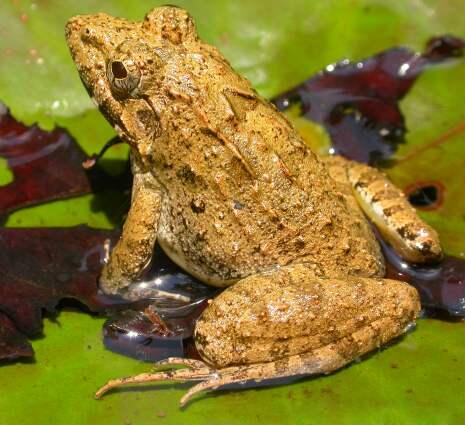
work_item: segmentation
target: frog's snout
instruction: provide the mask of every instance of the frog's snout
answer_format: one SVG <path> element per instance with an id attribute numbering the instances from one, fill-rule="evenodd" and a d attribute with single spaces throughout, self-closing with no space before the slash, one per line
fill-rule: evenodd
<path id="1" fill-rule="evenodd" d="M 74 59 L 84 48 L 85 42 L 82 36 L 82 33 L 88 31 L 90 32 L 90 28 L 86 27 L 86 21 L 85 16 L 75 16 L 68 20 L 65 26 L 65 35 L 68 46 Z"/>
<path id="2" fill-rule="evenodd" d="M 68 40 L 72 34 L 77 32 L 80 28 L 81 27 L 80 22 L 80 16 L 76 16 L 71 18 L 67 21 L 67 22 L 65 26 L 65 35 Z"/>

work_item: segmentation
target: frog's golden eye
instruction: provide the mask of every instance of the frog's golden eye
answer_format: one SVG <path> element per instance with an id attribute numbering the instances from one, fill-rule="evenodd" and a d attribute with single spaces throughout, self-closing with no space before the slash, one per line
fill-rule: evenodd
<path id="1" fill-rule="evenodd" d="M 141 77 L 140 71 L 136 63 L 130 59 L 124 60 L 113 60 L 108 63 L 107 68 L 107 75 L 112 91 L 117 95 L 121 97 L 127 97 L 135 94 L 135 92 L 139 85 Z"/>

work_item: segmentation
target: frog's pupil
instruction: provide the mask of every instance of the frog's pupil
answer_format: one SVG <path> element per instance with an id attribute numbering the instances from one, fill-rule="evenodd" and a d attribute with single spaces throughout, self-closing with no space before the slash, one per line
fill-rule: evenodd
<path id="1" fill-rule="evenodd" d="M 126 78 L 128 74 L 127 71 L 122 62 L 118 61 L 114 61 L 111 66 L 112 68 L 112 73 L 114 77 L 118 79 L 122 79 Z"/>

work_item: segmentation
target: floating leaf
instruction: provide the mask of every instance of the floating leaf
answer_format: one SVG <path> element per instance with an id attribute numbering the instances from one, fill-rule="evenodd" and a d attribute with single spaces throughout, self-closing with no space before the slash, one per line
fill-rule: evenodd
<path id="1" fill-rule="evenodd" d="M 407 48 L 397 47 L 387 50 L 367 59 L 353 63 L 347 60 L 329 65 L 316 76 L 272 99 L 278 108 L 283 111 L 300 102 L 301 114 L 308 119 L 324 126 L 330 135 L 334 152 L 356 161 L 373 164 L 382 159 L 389 159 L 396 150 L 399 143 L 404 143 L 405 127 L 404 118 L 399 108 L 399 102 L 408 92 L 420 74 L 428 67 L 463 55 L 465 40 L 451 36 L 434 37 L 428 42 L 424 52 L 420 55 Z"/>
<path id="2" fill-rule="evenodd" d="M 0 215 L 4 216 L 13 211 L 24 207 L 57 199 L 61 199 L 89 193 L 94 189 L 99 187 L 110 178 L 97 168 L 86 174 L 82 166 L 86 156 L 82 150 L 64 129 L 57 128 L 51 131 L 44 131 L 35 125 L 28 127 L 15 120 L 8 112 L 6 108 L 0 108 L 0 157 L 6 160 L 5 164 L 12 173 L 12 181 L 0 186 Z"/>
<path id="3" fill-rule="evenodd" d="M 65 298 L 76 299 L 94 311 L 102 310 L 107 305 L 97 297 L 97 278 L 100 271 L 103 257 L 105 240 L 116 238 L 114 232 L 91 229 L 84 226 L 75 228 L 51 229 L 46 228 L 26 229 L 0 229 L 0 269 L 2 273 L 0 280 L 0 312 L 7 315 L 16 329 L 28 337 L 40 335 L 42 327 L 42 309 L 53 312 L 59 301 Z M 8 352 L 0 353 L 0 358 L 8 356 Z"/>
<path id="4" fill-rule="evenodd" d="M 97 282 L 106 250 L 105 244 L 109 245 L 117 239 L 118 232 L 93 229 L 85 226 L 70 228 L 0 228 L 0 268 L 3 272 L 0 282 L 0 317 L 5 323 L 5 328 L 0 333 L 0 359 L 13 358 L 12 347 L 21 348 L 17 356 L 32 355 L 32 351 L 27 352 L 27 346 L 21 333 L 30 337 L 39 335 L 42 329 L 42 310 L 54 312 L 57 305 L 62 299 L 75 299 L 91 311 L 96 312 L 130 307 L 145 310 L 148 302 L 130 303 L 116 297 L 108 297 L 98 292 Z M 156 287 L 157 296 L 149 301 L 157 307 L 156 314 L 160 314 L 169 327 L 170 332 L 182 339 L 191 337 L 195 319 L 201 311 L 199 305 L 217 291 L 202 284 L 183 272 L 157 247 L 156 252 L 157 261 L 144 275 L 143 280 L 135 285 L 142 285 L 146 288 L 151 286 Z M 137 327 L 142 321 L 120 321 L 117 326 L 114 319 L 111 329 L 130 331 L 129 324 L 137 325 L 133 331 L 137 331 Z M 152 338 L 161 332 L 151 323 Z M 7 322 L 2 317 L 2 313 L 12 322 Z"/>
<path id="5" fill-rule="evenodd" d="M 27 357 L 32 357 L 34 353 L 31 345 L 26 336 L 17 330 L 14 324 L 9 317 L 4 314 L 0 313 L 0 360 L 14 360 Z"/>

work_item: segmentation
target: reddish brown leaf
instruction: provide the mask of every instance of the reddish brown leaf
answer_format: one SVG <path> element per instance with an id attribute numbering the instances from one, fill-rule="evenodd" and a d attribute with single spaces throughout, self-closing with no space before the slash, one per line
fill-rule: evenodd
<path id="1" fill-rule="evenodd" d="M 0 280 L 0 359 L 12 358 L 15 350 L 22 356 L 32 355 L 24 338 L 39 335 L 42 329 L 42 316 L 43 310 L 54 312 L 57 305 L 63 299 L 77 300 L 93 312 L 100 312 L 129 308 L 144 310 L 149 302 L 153 302 L 174 333 L 184 338 L 191 335 L 199 303 L 213 294 L 215 290 L 199 283 L 195 279 L 184 273 L 167 258 L 158 247 L 155 252 L 156 260 L 152 266 L 144 275 L 142 283 L 148 287 L 153 286 L 157 292 L 156 297 L 145 302 L 129 303 L 117 297 L 110 297 L 99 293 L 97 283 L 105 253 L 104 244 L 108 239 L 112 244 L 116 241 L 119 232 L 93 229 L 84 226 L 69 228 L 0 228 L 0 269 L 2 273 Z M 151 323 L 154 338 L 160 340 L 155 323 Z M 159 295 L 173 293 L 174 297 Z"/>
<path id="2" fill-rule="evenodd" d="M 4 186 L 0 186 L 0 216 L 4 216 L 14 210 L 27 206 L 53 200 L 90 193 L 94 185 L 93 181 L 100 183 L 107 178 L 100 169 L 94 169 L 86 174 L 81 164 L 87 157 L 82 150 L 65 130 L 57 128 L 49 132 L 44 131 L 36 126 L 27 127 L 13 118 L 6 109 L 0 107 L 0 157 L 6 159 L 14 177 L 12 182 Z"/>
<path id="3" fill-rule="evenodd" d="M 0 360 L 13 360 L 26 357 L 32 357 L 34 353 L 31 345 L 25 336 L 17 330 L 12 321 L 5 315 L 0 313 Z"/>
<path id="4" fill-rule="evenodd" d="M 463 55 L 465 40 L 452 36 L 434 37 L 428 42 L 424 53 L 418 54 L 407 48 L 397 47 L 387 50 L 365 60 L 354 63 L 347 60 L 328 66 L 318 74 L 274 99 L 274 103 L 283 111 L 298 101 L 301 105 L 301 113 L 309 119 L 323 125 L 330 135 L 335 152 L 359 162 L 374 163 L 381 159 L 388 159 L 395 151 L 398 143 L 404 143 L 405 125 L 398 103 L 408 92 L 420 74 L 429 66 Z"/>
<path id="5" fill-rule="evenodd" d="M 0 269 L 2 273 L 0 280 L 0 310 L 10 318 L 18 330 L 28 336 L 40 334 L 42 327 L 42 309 L 53 311 L 59 301 L 64 298 L 70 298 L 78 300 L 89 307 L 93 311 L 99 311 L 106 307 L 106 303 L 97 296 L 97 279 L 100 272 L 103 255 L 103 245 L 106 238 L 115 239 L 115 232 L 92 229 L 82 226 L 71 228 L 42 228 L 30 229 L 24 228 L 16 229 L 4 228 L 0 229 Z"/>

